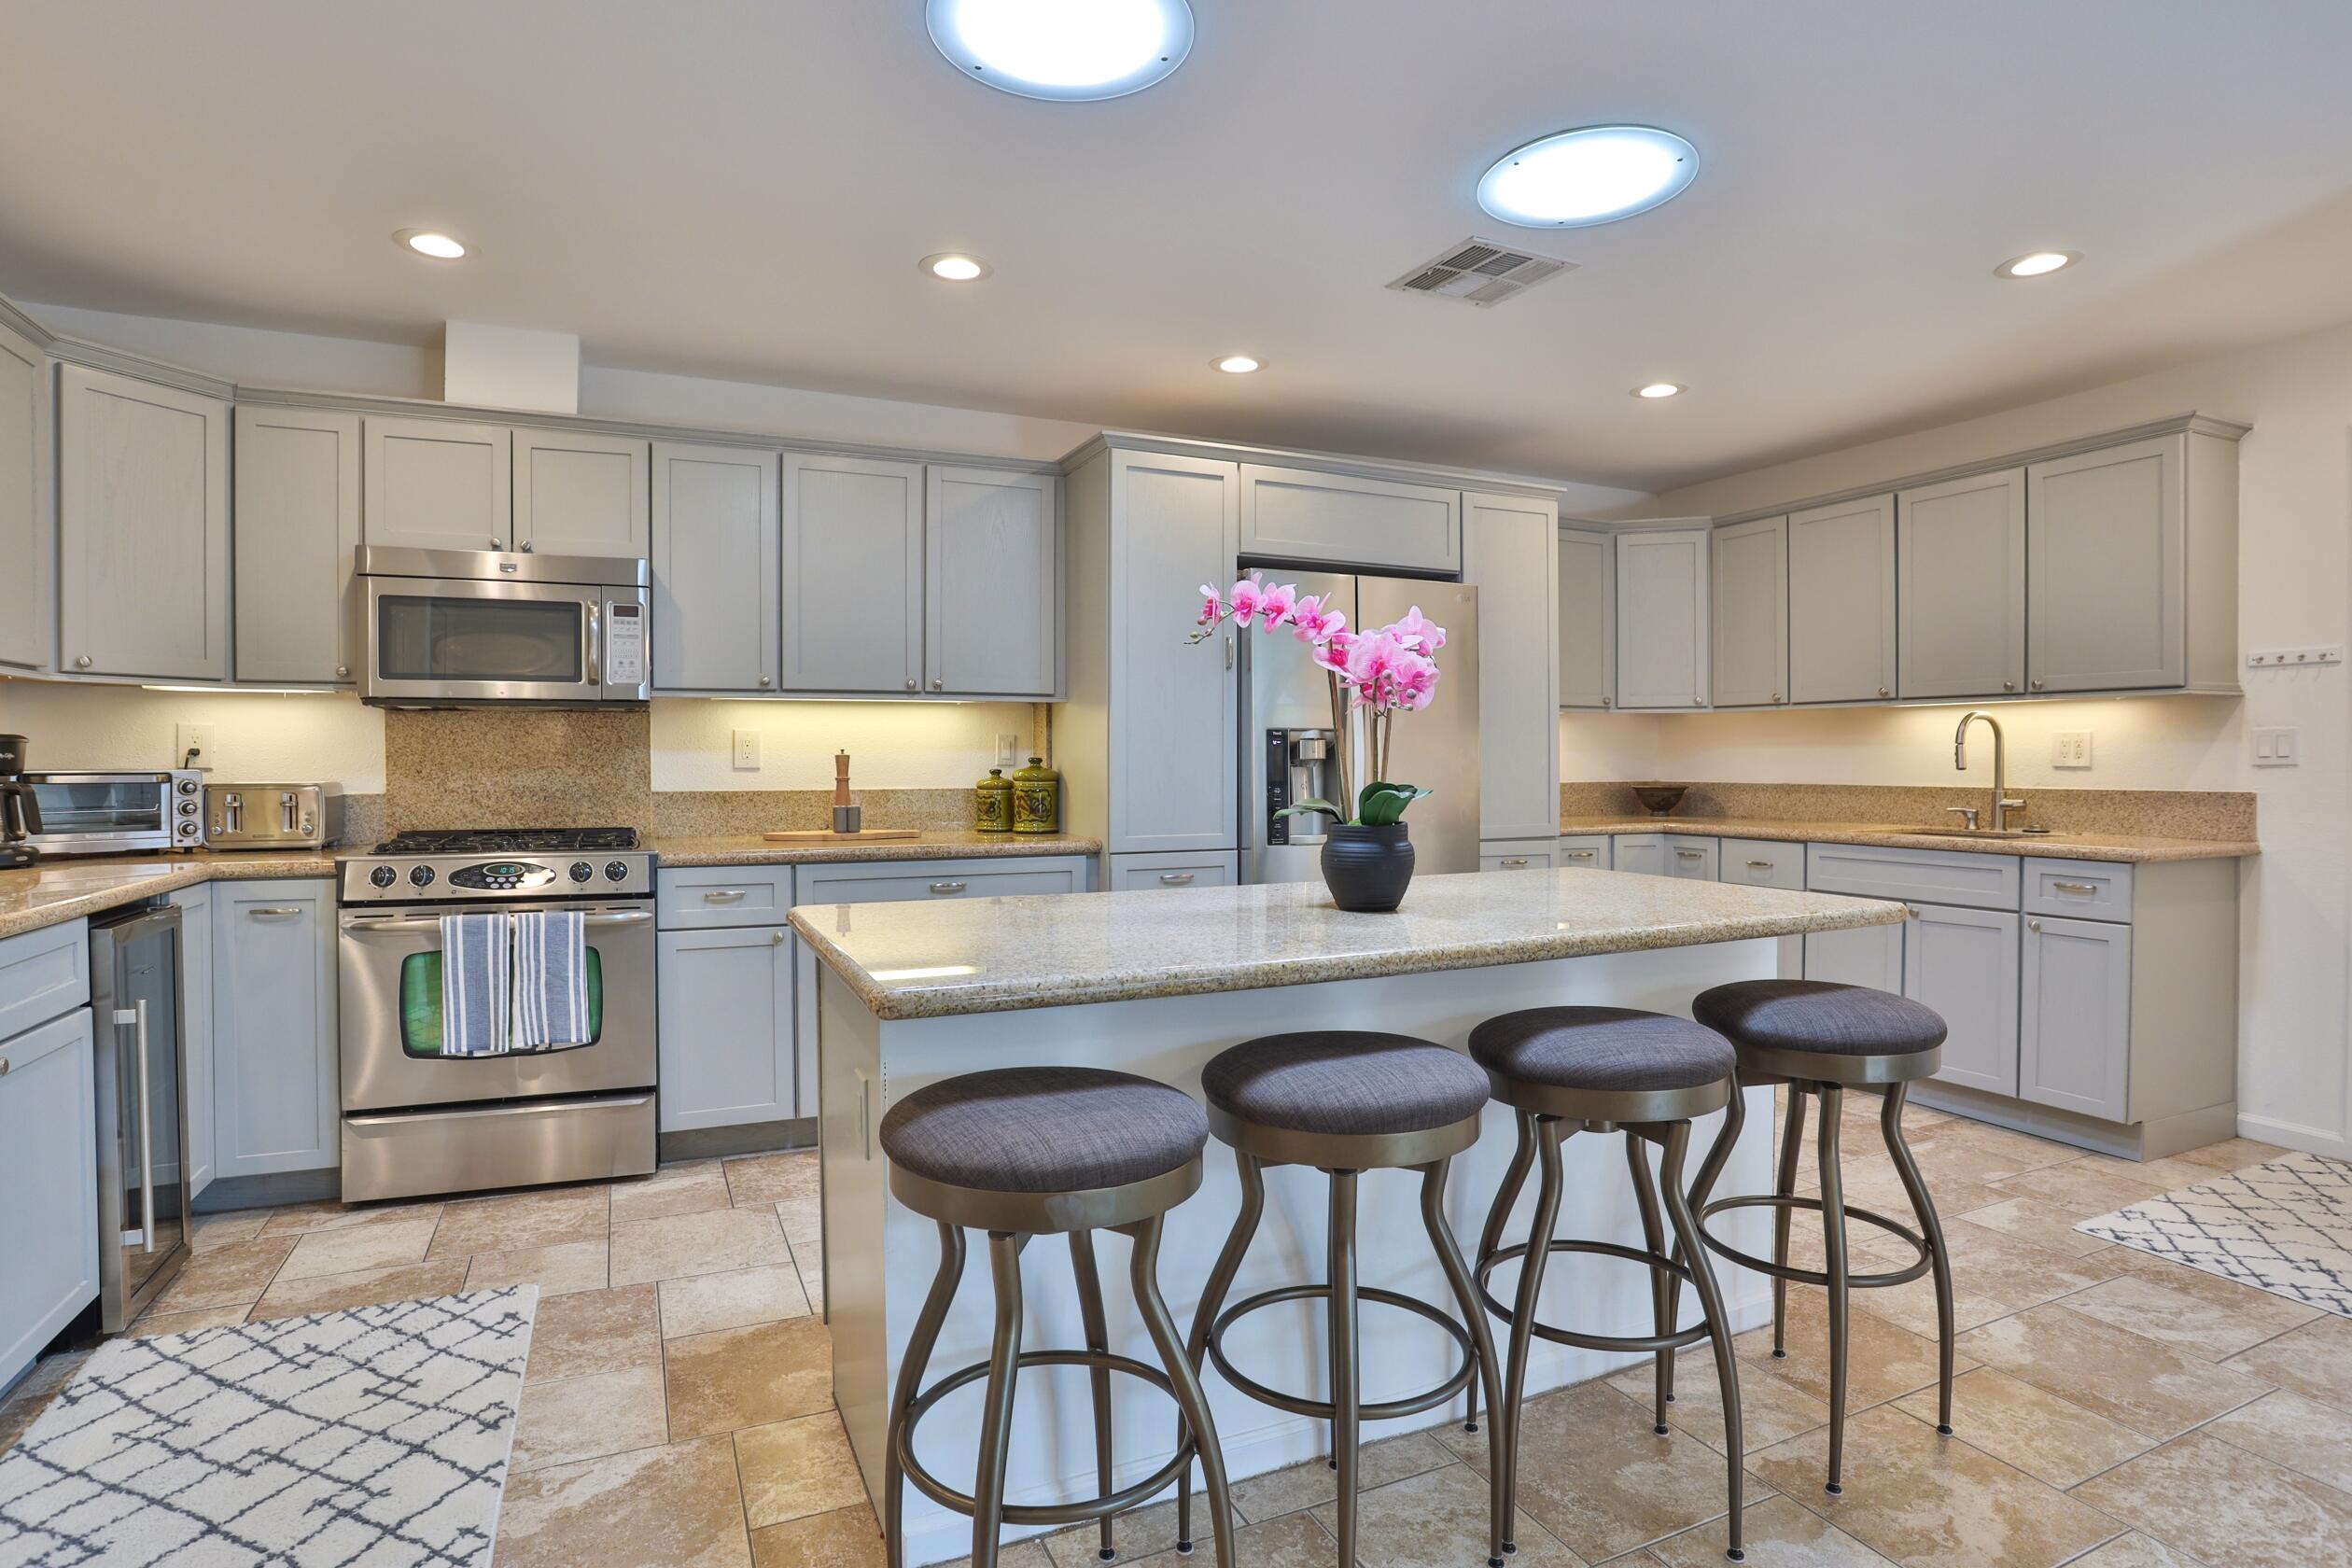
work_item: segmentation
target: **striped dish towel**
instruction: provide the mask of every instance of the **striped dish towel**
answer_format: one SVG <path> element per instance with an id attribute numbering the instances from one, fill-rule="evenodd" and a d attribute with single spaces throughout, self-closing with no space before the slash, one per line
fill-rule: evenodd
<path id="1" fill-rule="evenodd" d="M 504 1054 L 510 1049 L 511 917 L 502 912 L 441 916 L 440 919 L 442 959 L 441 1056 L 472 1057 Z"/>
<path id="2" fill-rule="evenodd" d="M 542 1049 L 553 1046 L 584 1044 L 591 1043 L 583 914 L 573 910 L 522 913 L 513 915 L 515 1045 L 517 1049 Z"/>

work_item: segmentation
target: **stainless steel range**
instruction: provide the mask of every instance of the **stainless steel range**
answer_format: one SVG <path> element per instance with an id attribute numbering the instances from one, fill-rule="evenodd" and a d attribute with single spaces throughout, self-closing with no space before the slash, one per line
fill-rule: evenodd
<path id="1" fill-rule="evenodd" d="M 355 1201 L 650 1173 L 655 1167 L 656 1018 L 653 853 L 637 847 L 634 830 L 618 828 L 405 833 L 342 863 L 339 926 L 343 1127 L 342 1196 Z M 592 1042 L 580 1045 L 465 1057 L 441 1054 L 441 916 L 482 909 L 486 903 L 513 912 L 579 908 L 585 916 Z"/>

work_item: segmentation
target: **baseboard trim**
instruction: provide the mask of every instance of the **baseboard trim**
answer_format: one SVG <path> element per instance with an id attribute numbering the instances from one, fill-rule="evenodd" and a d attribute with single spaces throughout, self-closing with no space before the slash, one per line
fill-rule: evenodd
<path id="1" fill-rule="evenodd" d="M 220 1178 L 211 1182 L 193 1202 L 194 1212 L 203 1214 L 338 1199 L 341 1195 L 340 1169 L 329 1168 L 315 1170 L 283 1172 L 240 1178 Z"/>
<path id="2" fill-rule="evenodd" d="M 2352 1159 L 2352 1140 L 2326 1129 L 2241 1113 L 2236 1119 L 2237 1135 L 2305 1152 Z"/>
<path id="3" fill-rule="evenodd" d="M 657 1159 L 665 1162 L 816 1148 L 820 1127 L 817 1117 L 805 1117 L 725 1127 L 692 1129 L 660 1134 L 657 1139 Z"/>

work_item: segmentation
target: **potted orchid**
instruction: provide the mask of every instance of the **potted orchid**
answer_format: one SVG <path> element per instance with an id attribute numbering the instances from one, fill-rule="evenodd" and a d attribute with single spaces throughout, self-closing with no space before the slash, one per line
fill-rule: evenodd
<path id="1" fill-rule="evenodd" d="M 1205 640 L 1228 623 L 1245 632 L 1254 624 L 1266 635 L 1287 629 L 1327 674 L 1335 734 L 1342 737 L 1337 761 L 1339 803 L 1316 798 L 1285 807 L 1282 815 L 1322 815 L 1330 819 L 1320 861 L 1326 883 L 1341 910 L 1382 912 L 1397 908 L 1413 872 L 1414 853 L 1403 819 L 1407 806 L 1432 791 L 1388 779 L 1398 713 L 1424 708 L 1433 702 L 1439 675 L 1435 654 L 1446 644 L 1446 631 L 1424 619 L 1418 606 L 1392 624 L 1371 631 L 1349 627 L 1346 616 L 1314 595 L 1299 595 L 1295 586 L 1267 583 L 1254 571 L 1224 593 L 1205 584 L 1193 643 Z M 1353 787 L 1350 737 L 1356 721 L 1363 721 L 1368 780 Z"/>

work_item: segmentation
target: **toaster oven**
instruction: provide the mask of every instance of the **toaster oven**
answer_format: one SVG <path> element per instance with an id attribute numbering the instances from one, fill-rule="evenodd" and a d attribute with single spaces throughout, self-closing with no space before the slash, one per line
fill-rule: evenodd
<path id="1" fill-rule="evenodd" d="M 29 771 L 20 780 L 32 790 L 42 828 L 24 841 L 47 858 L 198 848 L 205 847 L 203 774 L 190 770 L 138 771 Z"/>

